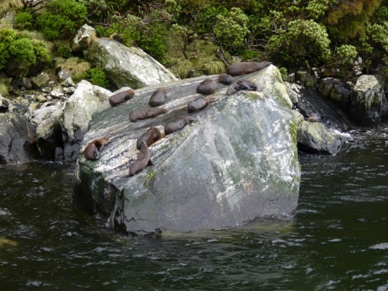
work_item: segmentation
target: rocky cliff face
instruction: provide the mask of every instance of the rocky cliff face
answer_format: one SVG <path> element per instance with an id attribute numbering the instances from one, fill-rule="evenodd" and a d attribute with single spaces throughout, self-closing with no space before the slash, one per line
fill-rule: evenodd
<path id="1" fill-rule="evenodd" d="M 257 91 L 240 91 L 230 96 L 226 95 L 227 86 L 218 83 L 218 88 L 212 96 L 213 102 L 199 112 L 188 114 L 187 104 L 202 95 L 196 93 L 196 88 L 206 77 L 185 80 L 163 84 L 167 92 L 167 102 L 162 106 L 167 112 L 153 118 L 131 122 L 128 115 L 134 110 L 149 108 L 148 101 L 157 86 L 136 90 L 134 98 L 118 106 L 109 108 L 94 116 L 89 130 L 85 135 L 81 150 L 89 143 L 98 138 L 109 138 L 110 142 L 102 149 L 98 160 L 91 161 L 80 155 L 77 172 L 77 183 L 75 187 L 75 201 L 91 211 L 96 211 L 109 216 L 109 225 L 133 233 L 148 233 L 157 229 L 188 230 L 207 229 L 241 225 L 257 217 L 289 215 L 297 206 L 300 178 L 300 173 L 296 145 L 298 124 L 291 110 L 292 104 L 276 67 L 270 66 L 262 70 L 239 78 L 254 82 L 258 87 Z M 180 130 L 165 136 L 149 147 L 152 164 L 134 176 L 128 176 L 129 167 L 138 154 L 136 147 L 137 140 L 150 127 L 158 127 L 162 133 L 165 125 L 179 116 L 189 116 L 194 121 Z M 216 81 L 218 76 L 209 76 Z"/>

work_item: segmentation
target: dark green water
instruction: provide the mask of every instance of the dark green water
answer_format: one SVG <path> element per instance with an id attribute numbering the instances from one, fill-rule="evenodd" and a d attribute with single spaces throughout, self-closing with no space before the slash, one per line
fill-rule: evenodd
<path id="1" fill-rule="evenodd" d="M 338 156 L 301 156 L 302 178 L 299 205 L 294 217 L 288 221 L 258 221 L 245 228 L 187 234 L 167 233 L 161 238 L 124 237 L 104 228 L 104 221 L 96 217 L 89 217 L 71 207 L 72 178 L 73 170 L 61 165 L 47 164 L 34 164 L 15 167 L 0 166 L 0 207 L 9 209 L 10 216 L 0 216 L 0 290 L 27 290 L 31 289 L 62 290 L 88 289 L 93 290 L 370 290 L 387 291 L 388 285 L 388 129 L 364 133 L 346 146 Z"/>

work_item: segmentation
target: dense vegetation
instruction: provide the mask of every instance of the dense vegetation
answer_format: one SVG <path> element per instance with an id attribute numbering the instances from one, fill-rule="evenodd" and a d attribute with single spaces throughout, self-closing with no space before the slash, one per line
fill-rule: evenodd
<path id="1" fill-rule="evenodd" d="M 200 74 L 217 73 L 223 70 L 225 63 L 233 61 L 236 56 L 243 60 L 270 60 L 280 67 L 290 72 L 300 68 L 323 67 L 335 67 L 342 77 L 347 77 L 356 57 L 361 57 L 367 70 L 388 75 L 388 0 L 186 0 L 65 0 L 37 1 L 21 0 L 12 28 L 0 26 L 0 69 L 4 68 L 10 60 L 33 63 L 38 61 L 47 62 L 49 49 L 40 43 L 27 37 L 26 30 L 34 30 L 43 34 L 46 40 L 54 42 L 54 54 L 68 58 L 74 54 L 70 48 L 71 42 L 75 32 L 83 23 L 87 23 L 95 28 L 99 37 L 114 37 L 128 46 L 139 46 L 179 76 L 184 77 Z"/>

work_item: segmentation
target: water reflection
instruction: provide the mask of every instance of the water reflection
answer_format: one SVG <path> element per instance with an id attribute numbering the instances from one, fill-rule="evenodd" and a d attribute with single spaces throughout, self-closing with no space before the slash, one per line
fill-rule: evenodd
<path id="1" fill-rule="evenodd" d="M 383 129 L 379 134 L 371 132 L 358 136 L 344 148 L 342 153 L 336 156 L 301 156 L 302 172 L 302 182 L 299 205 L 294 217 L 286 221 L 259 220 L 240 229 L 196 232 L 192 233 L 165 232 L 161 238 L 147 237 L 125 237 L 104 228 L 104 221 L 95 217 L 90 217 L 71 207 L 72 180 L 73 170 L 61 165 L 35 164 L 13 167 L 0 166 L 0 208 L 7 208 L 8 214 L 0 216 L 0 282 L 3 290 L 24 290 L 35 287 L 65 290 L 85 289 L 102 290 L 331 290 L 388 290 L 388 221 L 387 136 Z"/>

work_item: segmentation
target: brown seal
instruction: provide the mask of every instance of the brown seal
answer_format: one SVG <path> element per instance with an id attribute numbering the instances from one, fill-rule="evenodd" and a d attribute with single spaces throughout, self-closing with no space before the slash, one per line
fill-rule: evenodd
<path id="1" fill-rule="evenodd" d="M 109 102 L 112 107 L 116 106 L 134 97 L 134 91 L 131 89 L 127 89 L 129 90 L 122 91 L 114 94 L 109 97 Z"/>
<path id="2" fill-rule="evenodd" d="M 231 64 L 227 66 L 226 70 L 228 75 L 234 76 L 246 74 L 254 72 L 262 69 L 270 65 L 272 63 L 270 62 L 265 61 L 263 62 L 240 62 Z"/>
<path id="3" fill-rule="evenodd" d="M 229 86 L 226 93 L 227 95 L 231 95 L 237 92 L 237 91 L 244 90 L 251 91 L 255 91 L 257 90 L 257 86 L 254 82 L 247 80 L 238 80 L 229 85 Z"/>
<path id="4" fill-rule="evenodd" d="M 160 87 L 162 88 L 159 88 L 155 91 L 153 93 L 150 98 L 149 103 L 150 106 L 153 107 L 159 106 L 165 103 L 166 95 L 166 90 L 164 87 Z"/>
<path id="5" fill-rule="evenodd" d="M 217 89 L 217 82 L 212 79 L 208 78 L 204 80 L 198 85 L 198 86 L 196 90 L 197 92 L 198 93 L 206 95 L 211 94 Z"/>
<path id="6" fill-rule="evenodd" d="M 223 84 L 228 85 L 232 84 L 233 82 L 233 77 L 231 75 L 227 74 L 220 74 L 218 78 L 218 81 Z"/>
<path id="7" fill-rule="evenodd" d="M 174 132 L 182 129 L 188 124 L 196 120 L 192 117 L 188 116 L 181 116 L 170 122 L 165 125 L 164 128 L 165 135 L 167 135 Z"/>
<path id="8" fill-rule="evenodd" d="M 155 108 L 148 108 L 136 110 L 131 112 L 129 116 L 130 121 L 135 122 L 139 120 L 147 119 L 150 118 L 155 117 L 162 114 L 166 113 L 168 111 L 164 108 L 160 108 L 159 107 Z"/>
<path id="9" fill-rule="evenodd" d="M 152 165 L 151 159 L 151 155 L 148 147 L 145 141 L 143 141 L 140 146 L 140 153 L 138 153 L 136 160 L 132 162 L 132 163 L 129 168 L 129 176 L 132 176 L 139 172 L 149 165 Z"/>
<path id="10" fill-rule="evenodd" d="M 100 138 L 92 141 L 87 145 L 83 151 L 83 155 L 84 155 L 86 159 L 91 160 L 96 160 L 100 158 L 100 153 L 104 146 L 109 143 L 110 140 L 107 138 Z"/>
<path id="11" fill-rule="evenodd" d="M 143 134 L 138 138 L 137 143 L 137 149 L 140 149 L 141 144 L 143 141 L 146 142 L 147 146 L 149 146 L 158 140 L 162 137 L 162 135 L 158 128 L 154 127 L 151 127 Z"/>
<path id="12" fill-rule="evenodd" d="M 207 105 L 215 101 L 216 100 L 215 96 L 209 95 L 211 96 L 201 97 L 200 97 L 188 103 L 187 108 L 189 113 L 191 113 L 199 111 L 207 107 Z"/>

